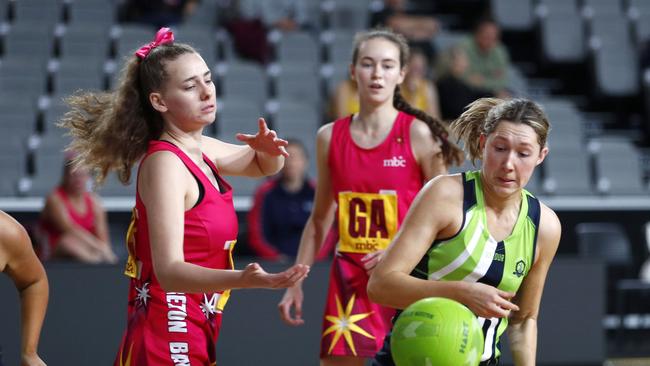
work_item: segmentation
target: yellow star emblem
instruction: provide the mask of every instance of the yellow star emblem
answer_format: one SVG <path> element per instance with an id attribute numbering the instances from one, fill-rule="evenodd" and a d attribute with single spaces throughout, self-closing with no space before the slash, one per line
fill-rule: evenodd
<path id="1" fill-rule="evenodd" d="M 355 332 L 371 339 L 375 339 L 376 338 L 357 325 L 355 323 L 369 316 L 373 312 L 351 315 L 355 299 L 355 295 L 354 293 L 348 302 L 344 311 L 338 296 L 335 297 L 336 301 L 338 316 L 327 315 L 325 319 L 333 323 L 333 324 L 323 332 L 323 337 L 335 331 L 328 353 L 330 355 L 334 347 L 342 335 L 355 356 L 357 356 L 351 332 Z"/>

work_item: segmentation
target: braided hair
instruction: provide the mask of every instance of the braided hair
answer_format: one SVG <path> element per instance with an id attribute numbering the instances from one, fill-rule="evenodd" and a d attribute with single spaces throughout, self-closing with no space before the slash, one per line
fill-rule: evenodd
<path id="1" fill-rule="evenodd" d="M 399 86 L 396 86 L 393 99 L 393 106 L 398 110 L 414 116 L 425 123 L 431 131 L 433 136 L 441 143 L 441 147 L 446 166 L 457 165 L 461 165 L 464 160 L 464 152 L 455 144 L 449 140 L 449 132 L 445 124 L 423 111 L 413 107 L 405 100 L 401 94 Z M 362 43 L 371 39 L 380 38 L 387 40 L 396 45 L 400 52 L 399 59 L 401 68 L 406 65 L 410 53 L 408 44 L 403 36 L 388 29 L 379 28 L 360 33 L 355 36 L 354 48 L 352 58 L 352 63 L 355 64 L 358 58 L 359 49 Z"/>

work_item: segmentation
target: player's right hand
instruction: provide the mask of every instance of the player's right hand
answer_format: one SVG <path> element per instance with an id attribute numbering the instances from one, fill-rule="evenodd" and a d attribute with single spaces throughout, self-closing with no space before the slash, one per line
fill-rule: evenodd
<path id="1" fill-rule="evenodd" d="M 476 315 L 488 319 L 493 317 L 502 318 L 507 317 L 511 311 L 518 311 L 519 307 L 510 301 L 516 294 L 500 290 L 492 286 L 481 283 L 473 283 L 471 289 L 464 294 L 462 303 L 468 307 Z"/>
<path id="2" fill-rule="evenodd" d="M 281 319 L 287 324 L 293 326 L 298 326 L 304 324 L 302 314 L 303 292 L 301 283 L 299 283 L 287 289 L 281 301 L 278 305 L 278 310 L 279 310 Z M 292 316 L 292 307 L 294 311 Z"/>

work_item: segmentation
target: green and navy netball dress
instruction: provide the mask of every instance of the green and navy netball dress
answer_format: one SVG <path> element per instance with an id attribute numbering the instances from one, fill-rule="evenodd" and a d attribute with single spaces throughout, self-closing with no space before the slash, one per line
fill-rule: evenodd
<path id="1" fill-rule="evenodd" d="M 496 241 L 490 234 L 487 228 L 487 220 L 483 193 L 480 177 L 480 171 L 462 173 L 464 189 L 463 207 L 464 215 L 461 230 L 454 236 L 448 239 L 435 241 L 410 275 L 418 278 L 442 281 L 461 281 L 485 283 L 507 292 L 517 292 L 523 280 L 533 264 L 540 217 L 540 203 L 533 195 L 522 189 L 522 201 L 518 217 L 511 234 L 503 241 Z M 481 358 L 482 364 L 493 364 L 500 355 L 500 337 L 504 332 L 508 324 L 508 318 L 492 318 L 488 319 L 479 317 L 485 339 L 484 351 Z M 383 347 L 376 357 L 374 365 L 393 365 L 388 336 Z"/>

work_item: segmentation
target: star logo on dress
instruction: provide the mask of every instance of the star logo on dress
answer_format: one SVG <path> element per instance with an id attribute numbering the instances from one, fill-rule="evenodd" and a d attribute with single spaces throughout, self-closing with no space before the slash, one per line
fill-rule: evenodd
<path id="1" fill-rule="evenodd" d="M 199 305 L 202 311 L 206 317 L 206 319 L 210 319 L 213 315 L 217 313 L 217 311 L 216 307 L 219 296 L 219 294 L 213 294 L 211 298 L 208 300 L 207 296 L 204 292 L 204 298 L 203 302 Z"/>
<path id="2" fill-rule="evenodd" d="M 336 301 L 338 316 L 327 315 L 326 319 L 334 324 L 323 332 L 323 337 L 335 331 L 328 353 L 329 355 L 343 334 L 347 344 L 350 348 L 355 356 L 357 355 L 352 336 L 352 331 L 374 340 L 376 338 L 370 334 L 355 323 L 369 316 L 373 312 L 351 315 L 354 306 L 355 298 L 355 294 L 353 294 L 346 306 L 345 312 L 344 310 L 338 296 L 336 296 Z"/>
<path id="3" fill-rule="evenodd" d="M 142 307 L 147 307 L 147 303 L 148 299 L 152 296 L 149 293 L 149 282 L 144 282 L 146 283 L 143 283 L 142 287 L 135 287 L 137 293 L 136 298 L 138 305 Z"/>

